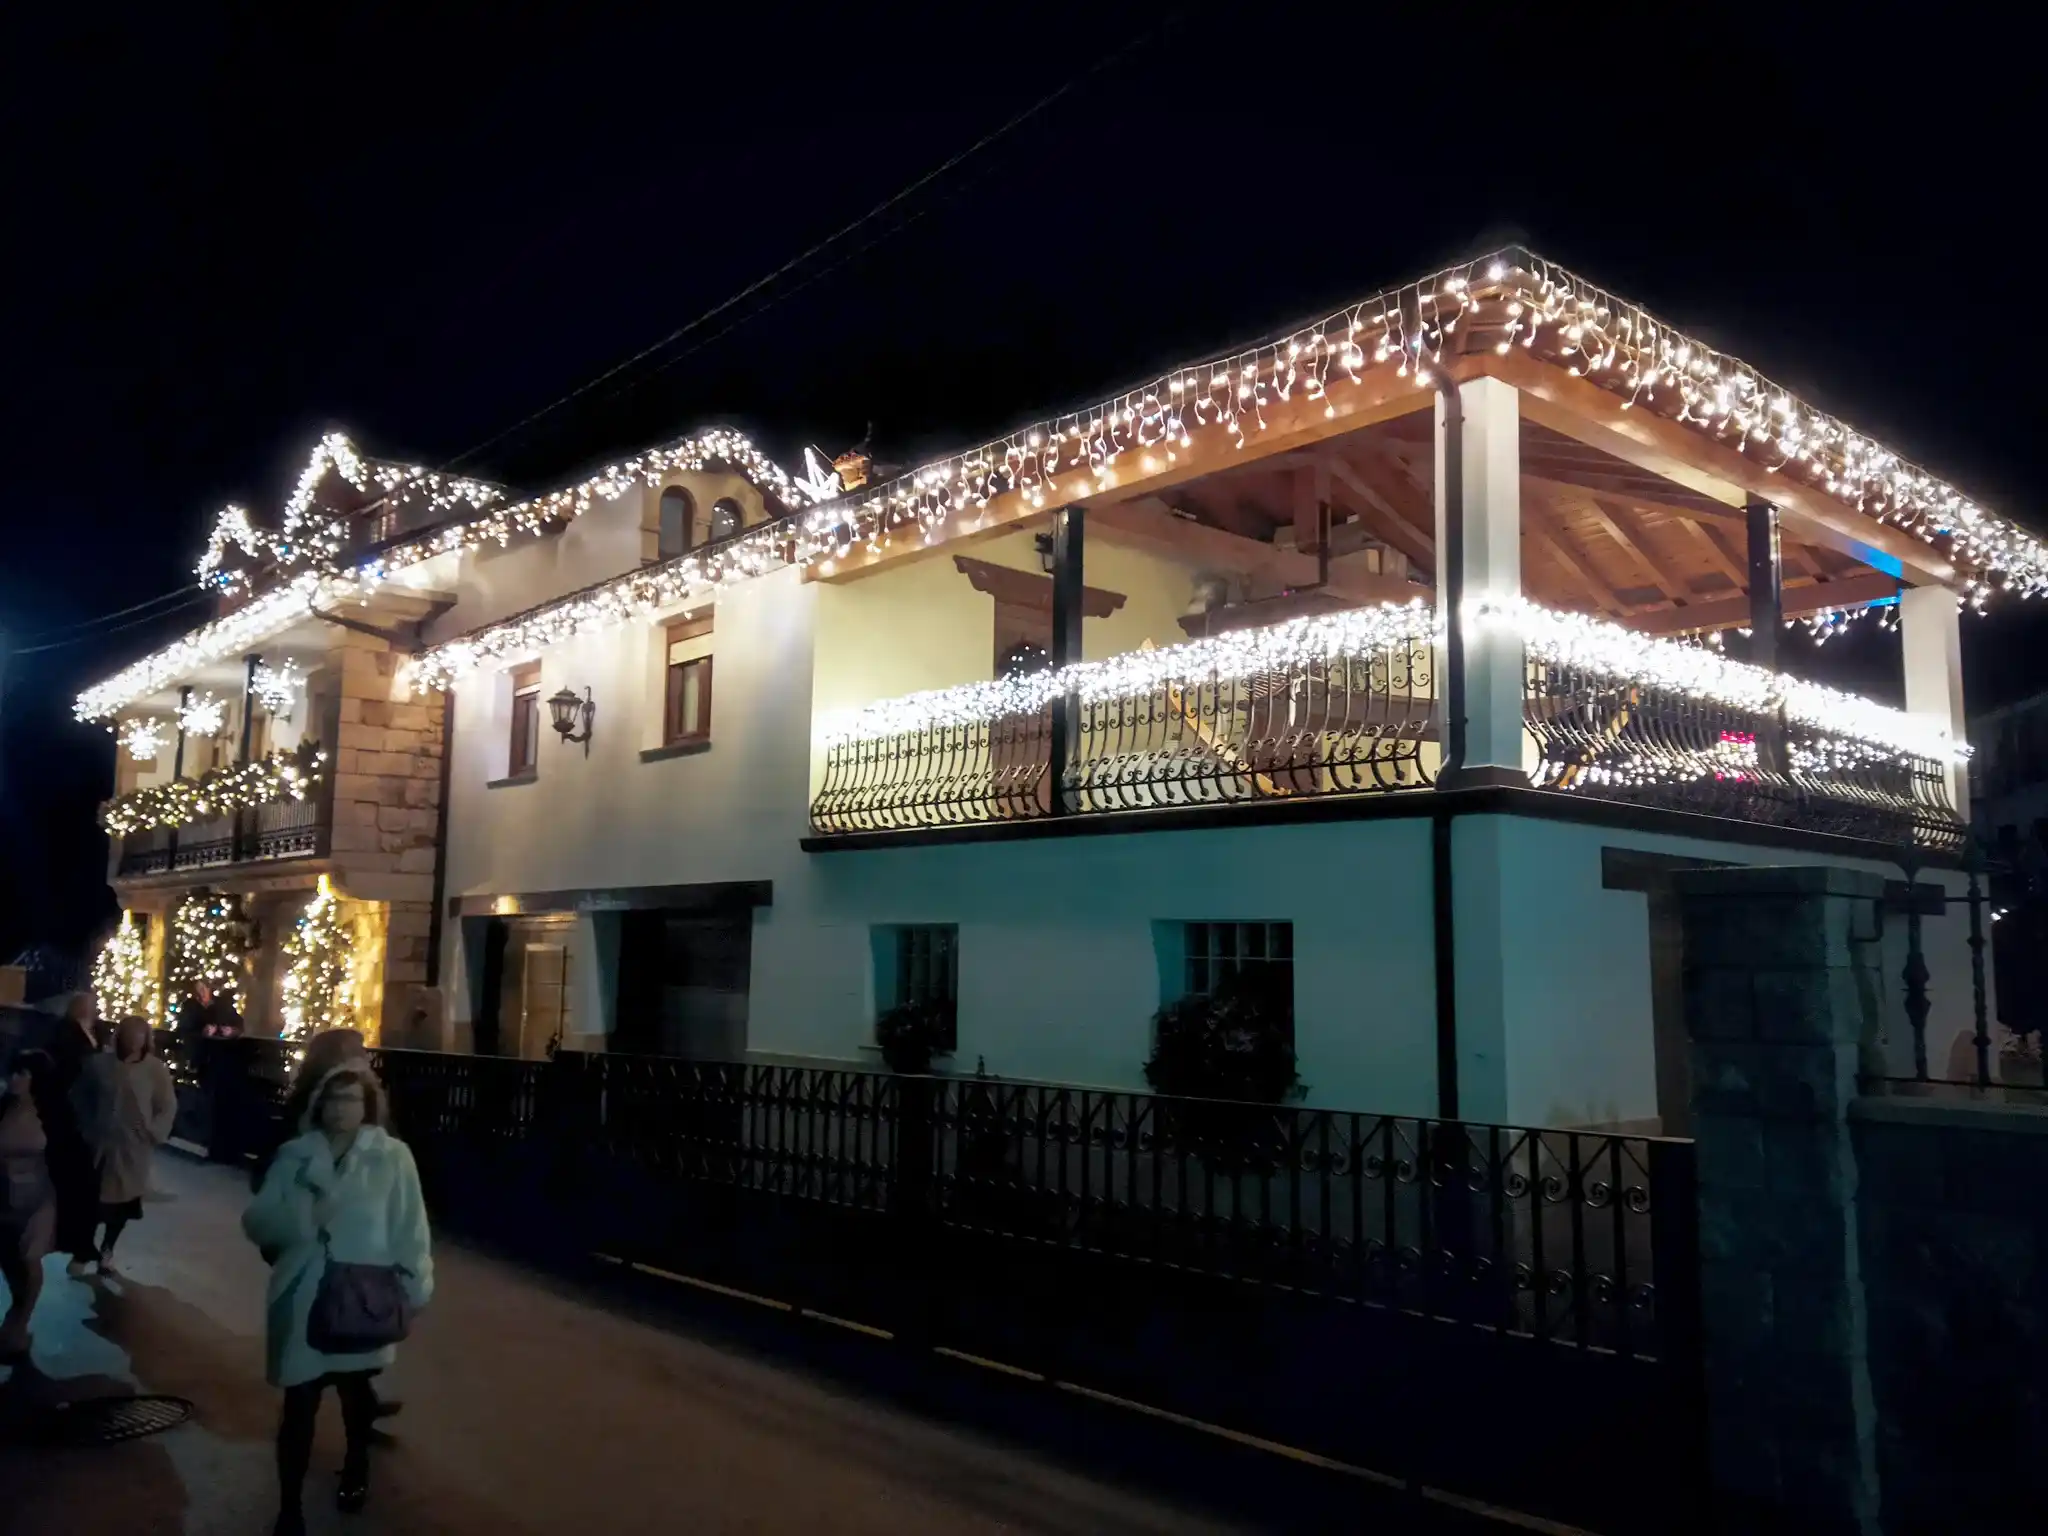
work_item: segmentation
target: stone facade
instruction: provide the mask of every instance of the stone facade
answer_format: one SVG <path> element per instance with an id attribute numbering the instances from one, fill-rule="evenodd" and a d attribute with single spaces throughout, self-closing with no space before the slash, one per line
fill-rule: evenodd
<path id="1" fill-rule="evenodd" d="M 351 900 L 381 904 L 384 964 L 375 985 L 376 998 L 363 997 L 366 1032 L 399 1031 L 419 1004 L 418 993 L 427 983 L 442 770 L 444 695 L 407 698 L 394 682 L 404 655 L 375 637 L 346 631 L 336 648 L 341 683 L 333 767 L 330 852 L 336 889 Z"/>

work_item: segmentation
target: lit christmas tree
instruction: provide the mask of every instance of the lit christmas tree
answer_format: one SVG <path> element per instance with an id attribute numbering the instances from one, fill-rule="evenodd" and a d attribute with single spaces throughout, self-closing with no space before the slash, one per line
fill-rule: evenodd
<path id="1" fill-rule="evenodd" d="M 302 1041 L 323 1030 L 353 1026 L 355 1009 L 350 931 L 342 918 L 341 905 L 324 873 L 314 896 L 281 946 L 287 964 L 282 983 L 283 1039 Z"/>
<path id="2" fill-rule="evenodd" d="M 217 893 L 196 892 L 184 899 L 171 917 L 169 980 L 173 994 L 181 1003 L 195 982 L 205 981 L 214 992 L 239 1003 L 243 950 L 242 929 L 234 898 Z"/>
<path id="3" fill-rule="evenodd" d="M 124 911 L 119 925 L 96 956 L 92 971 L 92 984 L 100 1016 L 116 1020 L 126 1017 L 142 1017 L 155 1026 L 161 1022 L 160 996 L 154 979 L 150 976 L 142 928 L 132 912 Z"/>

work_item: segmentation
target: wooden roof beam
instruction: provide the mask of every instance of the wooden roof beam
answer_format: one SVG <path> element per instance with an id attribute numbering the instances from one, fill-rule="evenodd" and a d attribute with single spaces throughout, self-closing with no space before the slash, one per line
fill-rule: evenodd
<path id="1" fill-rule="evenodd" d="M 1539 496 L 1525 495 L 1522 502 L 1524 527 L 1550 555 L 1585 587 L 1597 605 L 1617 618 L 1625 618 L 1633 608 L 1600 576 L 1590 560 L 1572 549 L 1569 533 L 1557 517 L 1554 509 Z"/>
<path id="2" fill-rule="evenodd" d="M 1776 474 L 1763 462 L 1686 425 L 1643 410 L 1628 410 L 1623 400 L 1598 385 L 1511 349 L 1510 354 L 1466 358 L 1466 364 L 1517 387 L 1524 417 L 1722 503 L 1740 508 L 1753 496 L 1778 505 L 1786 527 L 1804 541 L 1826 545 L 1886 574 L 1902 572 L 1908 581 L 1956 586 L 1960 579 L 1956 568 L 1935 548 L 1789 476 Z"/>
<path id="3" fill-rule="evenodd" d="M 1892 596 L 1898 591 L 1898 579 L 1886 575 L 1870 574 L 1825 583 L 1786 587 L 1783 596 L 1783 613 L 1787 618 L 1834 609 L 1867 606 Z M 1748 595 L 1741 595 L 1696 602 L 1684 608 L 1639 615 L 1624 621 L 1627 627 L 1645 633 L 1665 636 L 1744 625 L 1750 616 Z"/>
<path id="4" fill-rule="evenodd" d="M 1683 604 L 1691 599 L 1691 584 L 1651 551 L 1641 526 L 1622 509 L 1605 506 L 1600 498 L 1589 494 L 1582 498 L 1583 504 L 1600 524 L 1651 576 L 1653 582 L 1675 602 Z"/>
<path id="5" fill-rule="evenodd" d="M 1433 534 L 1419 528 L 1400 512 L 1396 505 L 1363 477 L 1343 458 L 1332 455 L 1326 460 L 1332 480 L 1345 494 L 1345 499 L 1358 509 L 1364 522 L 1386 543 L 1404 554 L 1413 566 L 1434 573 L 1436 555 Z"/>

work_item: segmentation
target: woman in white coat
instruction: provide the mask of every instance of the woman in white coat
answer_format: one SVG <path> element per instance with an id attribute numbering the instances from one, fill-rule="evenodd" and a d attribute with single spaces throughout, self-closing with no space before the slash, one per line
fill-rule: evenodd
<path id="1" fill-rule="evenodd" d="M 128 1223 L 141 1217 L 155 1151 L 171 1135 L 177 1111 L 174 1083 L 162 1060 L 153 1054 L 151 1029 L 141 1018 L 126 1018 L 116 1025 L 112 1049 L 89 1059 L 72 1094 L 84 1137 L 97 1169 L 98 1220 L 105 1222 L 105 1234 L 97 1249 L 99 1269 L 110 1271 L 116 1243 Z"/>
<path id="2" fill-rule="evenodd" d="M 321 1397 L 330 1382 L 341 1401 L 347 1448 L 336 1504 L 346 1512 L 361 1508 L 367 1496 L 368 1451 L 375 1408 L 370 1376 L 393 1363 L 394 1346 L 350 1356 L 322 1353 L 308 1341 L 309 1322 L 329 1254 L 338 1262 L 396 1267 L 413 1307 L 425 1307 L 434 1289 L 430 1234 L 415 1163 L 408 1148 L 384 1129 L 387 1115 L 382 1084 L 359 1062 L 330 1070 L 313 1090 L 297 1135 L 280 1149 L 242 1221 L 246 1235 L 273 1258 L 266 1307 L 267 1377 L 285 1392 L 277 1446 L 281 1509 L 276 1529 L 283 1536 L 304 1530 L 301 1501 Z"/>

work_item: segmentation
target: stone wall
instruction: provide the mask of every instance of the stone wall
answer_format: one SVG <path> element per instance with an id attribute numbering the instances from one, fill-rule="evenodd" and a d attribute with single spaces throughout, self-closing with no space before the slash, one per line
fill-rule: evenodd
<path id="1" fill-rule="evenodd" d="M 1706 1401 L 1717 1529 L 1733 1532 L 1996 1532 L 2048 1526 L 2040 1459 L 2048 1429 L 2048 1105 L 1859 1094 L 1859 1079 L 1878 1066 L 1878 877 L 1839 868 L 1690 871 L 1676 877 L 1684 930 L 1686 1022 L 1691 1037 Z"/>
<path id="2" fill-rule="evenodd" d="M 2048 1106 L 1890 1098 L 1861 1100 L 1852 1106 L 1871 1370 L 1876 1394 L 1885 1527 L 1892 1532 L 2008 1530 L 2024 1510 L 2048 1529 L 2048 1301 Z"/>
<path id="3" fill-rule="evenodd" d="M 1856 1089 L 1861 1051 L 1877 1034 L 1876 907 L 1884 888 L 1879 876 L 1825 867 L 1692 871 L 1676 877 L 1684 930 L 1686 1020 L 1692 1043 L 1692 1119 L 1696 1142 L 1702 1326 L 1710 1456 L 1722 1530 L 1874 1532 L 1878 1503 L 1875 1421 L 1866 1348 L 1853 1149 L 1845 1115 Z"/>
<path id="4" fill-rule="evenodd" d="M 442 768 L 444 695 L 408 698 L 394 682 L 403 656 L 375 637 L 348 633 L 339 649 L 341 669 L 333 784 L 332 856 L 336 889 L 353 900 L 384 904 L 384 963 L 374 1021 L 366 1005 L 365 1032 L 397 1031 L 411 1016 L 417 990 L 426 984 Z"/>

